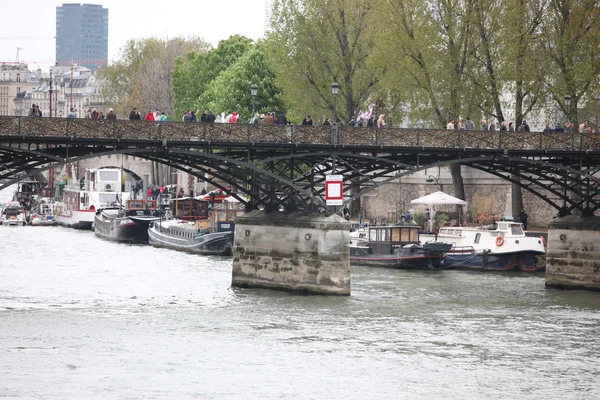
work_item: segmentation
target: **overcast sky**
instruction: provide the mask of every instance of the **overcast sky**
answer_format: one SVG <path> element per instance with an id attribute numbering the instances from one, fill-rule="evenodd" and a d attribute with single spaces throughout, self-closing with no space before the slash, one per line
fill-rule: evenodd
<path id="1" fill-rule="evenodd" d="M 84 3 L 101 5 L 109 10 L 109 61 L 117 58 L 120 49 L 128 39 L 151 37 L 165 38 L 179 36 L 200 36 L 215 46 L 222 40 L 234 34 L 240 34 L 256 40 L 264 35 L 268 0 L 147 0 L 143 1 L 127 0 L 97 0 Z M 17 48 L 22 48 L 19 53 L 19 60 L 30 64 L 29 68 L 33 70 L 39 68 L 46 70 L 55 62 L 56 7 L 63 4 L 84 2 L 45 0 L 20 0 L 16 1 L 2 0 L 2 24 L 0 24 L 0 62 L 16 62 Z"/>

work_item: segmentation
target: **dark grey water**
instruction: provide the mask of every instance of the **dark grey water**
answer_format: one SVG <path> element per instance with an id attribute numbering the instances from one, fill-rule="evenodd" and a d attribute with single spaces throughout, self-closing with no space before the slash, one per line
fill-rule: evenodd
<path id="1" fill-rule="evenodd" d="M 173 251 L 111 243 L 95 238 L 93 233 L 46 227 L 0 228 L 0 399 L 464 399 L 600 399 L 600 294 L 545 290 L 543 276 L 509 275 L 447 271 L 436 273 L 352 268 L 352 297 L 303 297 L 271 291 L 231 289 L 231 260 L 190 255 Z"/>

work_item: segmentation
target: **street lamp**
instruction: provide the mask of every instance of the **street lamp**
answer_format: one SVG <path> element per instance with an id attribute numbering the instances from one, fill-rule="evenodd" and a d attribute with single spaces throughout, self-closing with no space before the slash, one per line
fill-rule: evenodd
<path id="1" fill-rule="evenodd" d="M 443 192 L 443 183 L 442 185 L 439 181 L 439 179 L 432 175 L 429 175 L 426 179 L 425 181 L 428 183 L 434 183 L 434 181 L 439 188 L 441 192 L 442 190 Z"/>
<path id="2" fill-rule="evenodd" d="M 334 82 L 333 84 L 332 82 L 331 88 L 332 94 L 334 98 L 334 106 L 333 125 L 337 125 L 337 95 L 339 90 L 339 86 L 338 83 Z"/>
<path id="3" fill-rule="evenodd" d="M 252 104 L 252 110 L 253 116 L 254 118 L 255 110 L 255 102 L 257 95 L 258 86 L 256 84 L 252 84 L 251 86 Z"/>
<path id="4" fill-rule="evenodd" d="M 567 94 L 567 95 L 564 96 L 564 102 L 567 115 L 567 122 L 570 122 L 570 112 L 571 96 Z"/>

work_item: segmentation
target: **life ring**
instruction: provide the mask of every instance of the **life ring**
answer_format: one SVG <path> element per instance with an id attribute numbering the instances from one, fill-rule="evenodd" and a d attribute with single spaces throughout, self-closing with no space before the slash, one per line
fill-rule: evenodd
<path id="1" fill-rule="evenodd" d="M 504 243 L 504 237 L 502 236 L 498 236 L 496 239 L 496 245 L 499 247 L 503 245 Z"/>
<path id="2" fill-rule="evenodd" d="M 546 246 L 546 240 L 544 236 L 540 236 L 541 240 L 543 245 Z"/>

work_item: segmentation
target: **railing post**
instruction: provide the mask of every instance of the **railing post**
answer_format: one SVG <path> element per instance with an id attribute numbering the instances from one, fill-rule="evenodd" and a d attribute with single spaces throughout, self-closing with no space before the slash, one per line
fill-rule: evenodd
<path id="1" fill-rule="evenodd" d="M 69 137 L 69 129 L 71 121 L 71 118 L 67 118 L 66 125 L 66 132 L 65 132 L 67 137 Z"/>
<path id="2" fill-rule="evenodd" d="M 505 133 L 502 132 L 504 131 L 499 131 L 499 147 L 497 148 L 502 149 L 503 139 L 503 137 Z"/>
<path id="3" fill-rule="evenodd" d="M 420 146 L 420 132 L 421 131 L 417 130 L 417 141 L 416 146 Z"/>
<path id="4" fill-rule="evenodd" d="M 24 136 L 25 135 L 21 133 L 21 119 L 22 119 L 21 117 L 17 117 L 17 131 L 18 135 Z"/>

